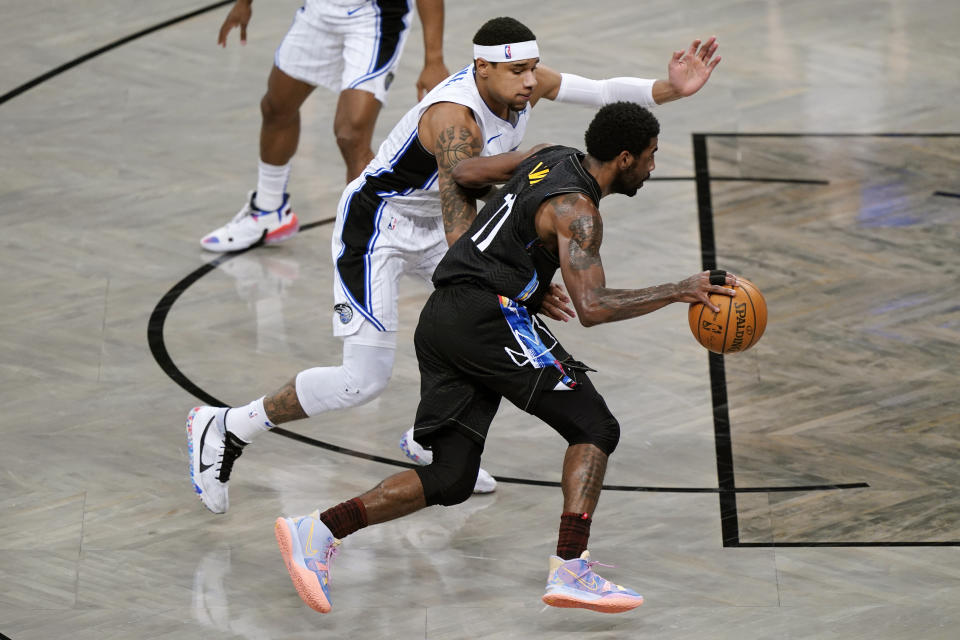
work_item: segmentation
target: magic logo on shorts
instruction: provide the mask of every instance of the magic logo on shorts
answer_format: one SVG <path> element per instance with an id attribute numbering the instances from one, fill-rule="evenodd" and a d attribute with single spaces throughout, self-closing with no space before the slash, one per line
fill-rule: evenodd
<path id="1" fill-rule="evenodd" d="M 334 311 L 339 317 L 340 322 L 345 325 L 350 323 L 353 318 L 354 314 L 352 307 L 348 304 L 342 303 L 334 305 Z"/>

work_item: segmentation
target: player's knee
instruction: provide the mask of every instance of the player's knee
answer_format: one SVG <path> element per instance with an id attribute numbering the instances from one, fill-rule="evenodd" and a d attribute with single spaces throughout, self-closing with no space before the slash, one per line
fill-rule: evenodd
<path id="1" fill-rule="evenodd" d="M 613 453 L 619 443 L 620 435 L 620 427 L 618 422 L 615 418 L 610 417 L 594 427 L 591 431 L 591 439 L 590 443 L 596 446 L 608 456 Z"/>
<path id="2" fill-rule="evenodd" d="M 466 501 L 472 494 L 479 469 L 479 462 L 459 468 L 437 462 L 436 457 L 433 463 L 416 469 L 424 489 L 424 493 L 427 506 L 437 505 L 452 506 Z"/>
<path id="3" fill-rule="evenodd" d="M 392 370 L 390 357 L 377 360 L 356 364 L 346 359 L 344 365 L 337 367 L 317 367 L 300 372 L 296 378 L 296 388 L 298 400 L 307 416 L 312 416 L 328 411 L 355 407 L 368 402 L 379 396 L 388 384 Z"/>
<path id="4" fill-rule="evenodd" d="M 358 406 L 374 400 L 385 390 L 391 377 L 391 368 L 369 367 L 362 371 L 356 371 L 345 361 L 344 366 L 344 383 L 339 395 L 351 406 Z"/>
<path id="5" fill-rule="evenodd" d="M 452 506 L 464 502 L 471 496 L 476 483 L 476 480 L 479 467 L 469 470 L 462 470 L 445 488 L 441 494 L 439 504 L 445 506 Z"/>
<path id="6" fill-rule="evenodd" d="M 616 449 L 620 438 L 620 429 L 618 421 L 610 416 L 599 421 L 586 424 L 578 424 L 576 428 L 568 430 L 563 434 L 569 445 L 588 444 L 595 446 L 608 456 Z"/>
<path id="7" fill-rule="evenodd" d="M 334 132 L 336 142 L 342 154 L 346 155 L 368 150 L 369 145 L 363 132 L 352 121 L 344 121 L 335 123 Z"/>
<path id="8" fill-rule="evenodd" d="M 433 453 L 433 463 L 416 469 L 420 477 L 427 505 L 438 505 L 451 506 L 465 501 L 471 496 L 478 475 L 483 446 L 467 436 L 453 429 L 446 429 L 434 434 L 429 440 Z"/>
<path id="9" fill-rule="evenodd" d="M 260 108 L 263 122 L 268 125 L 274 125 L 286 123 L 292 119 L 297 117 L 299 110 L 286 105 L 281 101 L 274 98 L 268 93 L 261 99 Z"/>
<path id="10" fill-rule="evenodd" d="M 592 444 L 609 456 L 616 448 L 620 438 L 620 426 L 617 420 L 609 410 L 602 398 L 592 387 L 587 378 L 580 389 L 573 393 L 561 392 L 550 397 L 548 402 L 541 402 L 534 409 L 533 413 L 542 419 L 564 437 L 569 445 Z"/>

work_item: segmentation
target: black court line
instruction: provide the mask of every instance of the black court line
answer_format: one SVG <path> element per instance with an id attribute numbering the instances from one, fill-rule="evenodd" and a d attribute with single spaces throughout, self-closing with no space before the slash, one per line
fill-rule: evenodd
<path id="1" fill-rule="evenodd" d="M 315 227 L 324 225 L 332 223 L 335 221 L 335 218 L 328 218 L 304 224 L 300 226 L 301 231 L 310 229 Z"/>
<path id="2" fill-rule="evenodd" d="M 711 180 L 715 182 L 721 181 L 744 182 L 777 183 L 823 185 L 830 184 L 828 180 L 816 179 L 783 178 L 767 177 L 744 177 L 722 176 L 711 176 Z M 695 181 L 697 176 L 666 176 L 664 177 L 649 177 L 646 182 L 657 181 Z"/>
<path id="3" fill-rule="evenodd" d="M 718 138 L 809 138 L 813 137 L 828 138 L 909 138 L 913 137 L 944 138 L 960 137 L 960 133 L 954 132 L 920 132 L 916 133 L 894 132 L 854 133 L 829 132 L 811 133 L 784 132 L 764 133 L 709 132 L 694 133 L 693 136 L 704 136 Z"/>
<path id="4" fill-rule="evenodd" d="M 793 492 L 807 492 L 845 490 L 871 487 L 867 482 L 852 483 L 796 486 L 735 488 L 731 490 L 718 488 L 704 487 L 659 487 L 653 486 L 603 485 L 603 489 L 609 491 L 638 492 L 687 493 L 723 493 L 729 491 L 736 493 L 770 493 Z M 554 481 L 534 480 L 501 476 L 497 476 L 496 479 L 507 483 L 537 486 L 561 487 L 561 483 Z"/>
<path id="5" fill-rule="evenodd" d="M 865 541 L 791 542 L 740 542 L 736 494 L 746 492 L 736 487 L 733 453 L 723 355 L 709 352 L 708 361 L 713 409 L 716 453 L 717 461 L 719 503 L 723 546 L 735 548 L 808 547 L 913 547 L 960 546 L 960 541 L 878 542 Z M 788 133 L 783 134 L 695 133 L 692 137 L 701 246 L 701 261 L 703 270 L 716 269 L 716 246 L 710 185 L 715 178 L 710 175 L 707 139 L 711 137 L 797 138 L 804 137 L 881 137 L 896 138 L 919 137 L 960 137 L 960 133 L 933 133 L 919 134 L 897 133 L 857 134 L 816 134 Z M 937 191 L 934 195 L 960 196 L 960 195 Z"/>
<path id="6" fill-rule="evenodd" d="M 191 286 L 222 264 L 239 255 L 255 249 L 256 245 L 244 251 L 221 255 L 199 267 L 175 284 L 156 305 L 148 321 L 147 336 L 149 347 L 155 360 L 168 377 L 189 393 L 209 406 L 230 406 L 203 389 L 186 376 L 174 362 L 165 345 L 164 334 L 165 321 L 177 299 Z M 631 486 L 627 485 L 603 485 L 603 490 L 631 492 L 702 493 L 771 492 L 822 491 L 845 490 L 870 487 L 865 483 L 850 483 L 797 486 L 736 488 Z M 280 427 L 275 427 L 271 433 L 333 452 L 375 462 L 403 468 L 416 468 L 414 463 L 392 459 L 332 444 Z M 505 483 L 532 486 L 561 487 L 560 482 L 543 480 L 495 476 L 496 481 Z M 332 223 L 333 217 L 301 225 L 301 231 Z"/>
<path id="7" fill-rule="evenodd" d="M 56 76 L 98 56 L 130 42 L 160 30 L 234 2 L 234 0 L 222 0 L 182 15 L 172 18 L 122 38 L 84 54 L 33 79 L 0 96 L 0 105 Z"/>
<path id="8" fill-rule="evenodd" d="M 956 193 L 941 191 L 938 190 L 933 193 L 933 195 L 938 196 L 957 198 L 960 198 L 960 193 Z"/>
<path id="9" fill-rule="evenodd" d="M 275 427 L 269 432 L 306 444 L 327 450 L 333 452 L 384 464 L 405 468 L 415 468 L 419 466 L 414 463 L 387 458 L 372 454 L 329 443 L 285 429 L 281 427 Z"/>
<path id="10" fill-rule="evenodd" d="M 830 184 L 829 180 L 819 179 L 783 178 L 763 177 L 738 177 L 716 176 L 710 176 L 711 182 L 749 182 L 772 183 L 804 184 L 821 186 Z"/>
<path id="11" fill-rule="evenodd" d="M 872 547 L 945 547 L 960 546 L 960 541 L 923 541 L 909 542 L 891 541 L 887 542 L 873 541 L 850 541 L 846 542 L 755 542 L 747 543 L 743 542 L 728 546 L 739 548 L 807 548 Z"/>
<path id="12" fill-rule="evenodd" d="M 722 542 L 724 547 L 739 544 L 739 529 L 732 447 L 726 390 L 724 362 L 722 355 L 709 352 L 709 373 L 714 422 L 715 447 L 718 479 Z M 693 135 L 694 162 L 701 246 L 701 269 L 706 270 L 716 269 L 716 250 L 708 163 L 707 140 L 703 135 Z"/>

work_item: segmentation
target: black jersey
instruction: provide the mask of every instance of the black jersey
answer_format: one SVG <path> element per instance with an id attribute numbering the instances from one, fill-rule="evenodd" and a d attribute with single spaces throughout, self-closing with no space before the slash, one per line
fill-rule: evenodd
<path id="1" fill-rule="evenodd" d="M 584 193 L 598 205 L 602 193 L 596 181 L 582 166 L 583 153 L 574 148 L 554 146 L 543 149 L 520 164 L 514 175 L 504 186 L 497 197 L 484 206 L 471 226 L 451 247 L 434 272 L 433 281 L 437 287 L 459 283 L 470 283 L 481 288 L 514 300 L 536 311 L 539 307 L 559 264 L 557 256 L 543 245 L 535 226 L 535 214 L 544 200 L 563 193 Z"/>

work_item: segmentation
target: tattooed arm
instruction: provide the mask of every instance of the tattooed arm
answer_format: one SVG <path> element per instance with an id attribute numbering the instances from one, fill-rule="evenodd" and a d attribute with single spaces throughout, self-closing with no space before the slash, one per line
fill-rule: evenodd
<path id="1" fill-rule="evenodd" d="M 479 155 L 483 145 L 483 137 L 470 109 L 462 105 L 444 102 L 433 105 L 426 111 L 420 121 L 418 134 L 422 145 L 434 154 L 438 169 L 438 186 L 441 198 L 442 213 L 447 242 L 450 246 L 470 225 L 476 216 L 476 199 L 453 180 L 452 170 L 461 160 Z"/>
<path id="2" fill-rule="evenodd" d="M 631 318 L 649 313 L 674 302 L 703 302 L 713 309 L 718 310 L 708 299 L 708 293 L 734 294 L 734 290 L 709 283 L 709 271 L 705 271 L 677 283 L 668 283 L 640 289 L 613 289 L 607 287 L 599 250 L 602 241 L 603 225 L 599 211 L 588 197 L 579 193 L 560 195 L 545 202 L 538 213 L 538 226 L 541 236 L 555 234 L 562 277 L 582 325 L 589 326 Z M 736 280 L 732 273 L 727 275 L 727 285 L 734 285 Z"/>
<path id="3" fill-rule="evenodd" d="M 552 145 L 545 143 L 537 145 L 526 151 L 513 151 L 485 157 L 478 156 L 461 161 L 453 170 L 451 174 L 455 181 L 463 187 L 474 189 L 506 182 L 510 179 L 517 168 L 524 160 L 539 151 Z"/>

